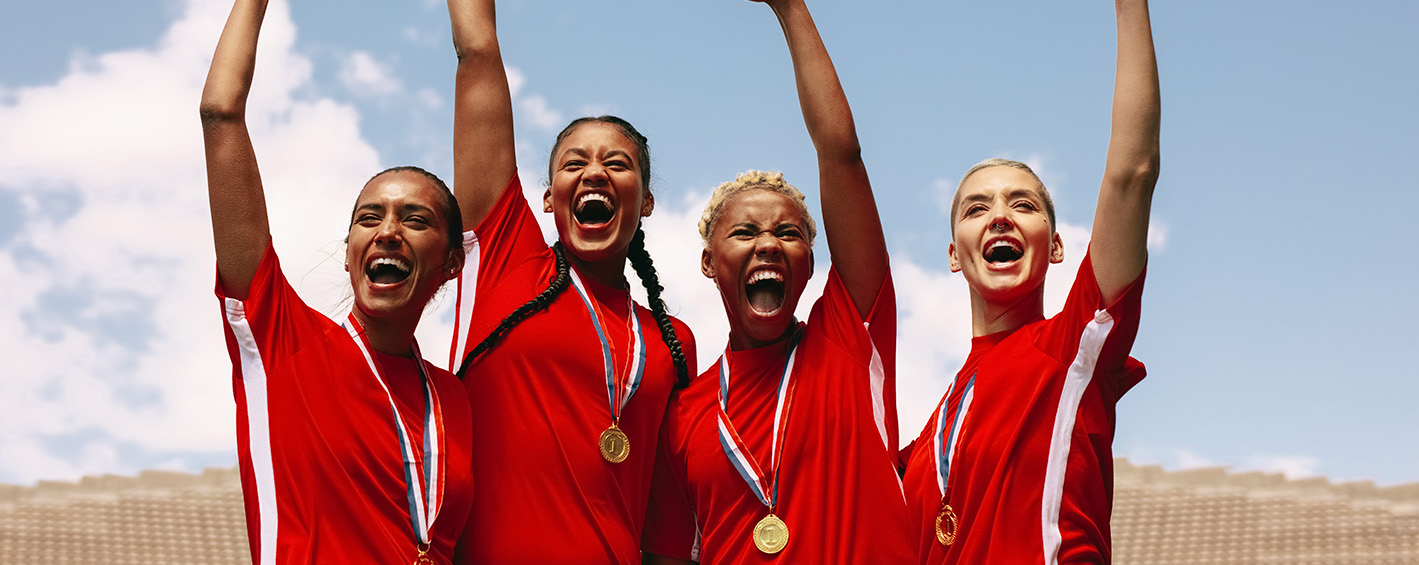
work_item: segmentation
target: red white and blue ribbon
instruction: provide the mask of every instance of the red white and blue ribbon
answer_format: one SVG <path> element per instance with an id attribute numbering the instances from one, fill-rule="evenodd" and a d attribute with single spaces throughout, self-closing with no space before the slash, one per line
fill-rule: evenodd
<path id="1" fill-rule="evenodd" d="M 973 374 L 964 387 L 957 409 L 953 412 L 949 410 L 951 396 L 957 383 L 953 382 L 947 391 L 938 410 L 936 427 L 933 444 L 933 454 L 936 462 L 938 485 L 943 497 L 945 496 L 951 464 L 958 448 L 962 424 L 973 399 L 975 374 Z M 950 423 L 948 429 L 948 418 Z"/>
<path id="2" fill-rule="evenodd" d="M 609 399 L 614 422 L 618 422 L 624 408 L 641 384 L 645 367 L 646 353 L 645 341 L 635 309 L 635 305 L 628 295 L 628 315 L 634 337 L 631 354 L 632 364 L 625 383 L 620 386 L 616 379 L 611 345 L 597 309 L 575 269 L 571 269 L 570 273 L 573 284 L 584 304 L 591 319 L 601 345 Z"/>
<path id="3" fill-rule="evenodd" d="M 412 528 L 418 543 L 426 547 L 431 543 L 431 529 L 441 509 L 444 491 L 443 438 L 443 417 L 437 393 L 430 380 L 427 369 L 415 341 L 413 345 L 413 354 L 417 362 L 425 394 L 423 446 L 424 462 L 422 473 L 414 451 L 415 446 L 388 385 L 371 354 L 372 348 L 362 326 L 352 312 L 343 326 L 362 353 L 374 377 L 386 394 L 391 406 L 404 464 L 406 489 Z"/>
<path id="4" fill-rule="evenodd" d="M 790 341 L 777 392 L 771 452 L 774 473 L 768 478 L 737 432 L 727 413 L 727 401 L 729 397 L 729 350 L 719 359 L 720 381 L 718 420 L 718 427 L 720 443 L 731 464 L 738 472 L 761 502 L 771 510 L 776 506 L 779 470 L 782 462 L 783 435 L 786 428 L 784 424 L 788 407 L 791 403 L 792 391 L 792 374 L 796 358 L 796 350 L 802 332 L 795 332 Z"/>

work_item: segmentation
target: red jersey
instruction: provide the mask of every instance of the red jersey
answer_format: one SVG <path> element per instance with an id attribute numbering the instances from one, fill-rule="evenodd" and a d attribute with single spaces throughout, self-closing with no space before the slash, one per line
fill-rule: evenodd
<path id="1" fill-rule="evenodd" d="M 425 484 L 434 487 L 430 555 L 437 563 L 449 563 L 473 499 L 473 481 L 468 469 L 470 457 L 469 408 L 462 385 L 453 375 L 424 362 L 431 391 L 425 388 L 418 361 L 381 354 L 360 343 L 355 335 L 305 304 L 286 281 L 274 251 L 268 244 L 245 301 L 225 297 L 219 281 L 216 294 L 223 299 L 226 342 L 232 362 L 239 456 L 249 540 L 254 563 L 413 562 L 419 551 L 415 530 L 419 510 L 411 508 L 409 483 L 423 499 Z M 426 420 L 440 433 L 425 437 Z M 406 452 L 417 462 L 406 466 Z M 442 469 L 442 476 L 422 473 Z M 425 439 L 437 439 L 425 450 Z"/>
<path id="2" fill-rule="evenodd" d="M 921 563 L 1106 563 L 1110 561 L 1109 521 L 1112 497 L 1112 448 L 1116 401 L 1145 375 L 1142 364 L 1127 356 L 1138 330 L 1143 273 L 1114 304 L 1104 305 L 1089 255 L 1085 256 L 1061 313 L 1011 331 L 973 338 L 970 354 L 938 409 L 911 448 L 904 481 Z M 937 541 L 937 519 L 948 503 L 957 522 L 956 539 L 949 547 Z M 949 517 L 942 526 L 950 531 Z"/>
<path id="3" fill-rule="evenodd" d="M 570 285 L 545 310 L 529 316 L 474 362 L 463 378 L 473 409 L 473 472 L 487 488 L 479 492 L 460 551 L 473 563 L 640 563 L 639 544 L 655 457 L 658 433 L 676 377 L 670 355 L 650 310 L 635 306 L 637 327 L 630 323 L 628 290 L 606 287 L 583 277 L 585 293 Z M 458 282 L 458 314 L 451 366 L 455 367 L 512 311 L 545 289 L 556 273 L 555 256 L 544 241 L 515 176 L 486 218 L 465 237 L 466 263 Z M 611 463 L 602 458 L 597 439 L 613 422 L 601 334 L 607 338 L 610 364 L 621 387 L 630 372 L 643 371 L 641 381 L 622 411 L 618 427 L 626 434 L 630 453 L 623 462 Z M 677 320 L 673 322 L 688 361 L 695 359 L 694 341 L 687 327 Z M 643 347 L 635 345 L 637 328 L 643 336 Z"/>
<path id="4" fill-rule="evenodd" d="M 895 467 L 897 436 L 895 390 L 895 297 L 889 276 L 867 317 L 860 315 L 834 267 L 807 323 L 801 325 L 786 391 L 775 514 L 783 520 L 789 533 L 786 545 L 776 556 L 760 552 L 752 538 L 754 527 L 769 511 L 728 455 L 720 437 L 720 370 L 718 364 L 673 396 L 665 427 L 652 505 L 648 515 L 644 549 L 649 553 L 713 563 L 906 563 L 914 557 L 902 491 Z M 754 349 L 728 352 L 727 416 L 768 481 L 772 480 L 775 415 L 788 354 L 782 342 Z"/>

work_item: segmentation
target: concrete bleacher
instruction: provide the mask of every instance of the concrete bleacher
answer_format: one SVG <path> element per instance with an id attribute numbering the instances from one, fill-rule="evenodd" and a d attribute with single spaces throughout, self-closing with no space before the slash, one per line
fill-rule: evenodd
<path id="1" fill-rule="evenodd" d="M 1333 483 L 1323 478 L 1289 480 L 1276 473 L 1230 473 L 1222 468 L 1166 471 L 1156 466 L 1136 466 L 1123 459 L 1115 460 L 1115 501 L 1112 521 L 1114 562 L 1126 565 L 1207 564 L 1285 564 L 1290 565 L 1419 564 L 1419 483 L 1381 488 L 1369 482 Z M 0 485 L 0 564 L 79 563 L 146 564 L 250 564 L 238 475 L 236 469 L 210 469 L 200 474 L 148 471 L 132 478 L 110 475 L 87 477 L 77 483 L 41 482 L 34 486 Z"/>

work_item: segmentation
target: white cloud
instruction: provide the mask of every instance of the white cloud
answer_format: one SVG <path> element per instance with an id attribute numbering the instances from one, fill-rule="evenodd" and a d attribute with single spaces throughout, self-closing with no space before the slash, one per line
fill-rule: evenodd
<path id="1" fill-rule="evenodd" d="M 521 113 L 530 123 L 543 130 L 558 131 L 563 125 L 563 118 L 561 113 L 549 107 L 545 98 L 538 95 L 530 95 L 519 100 L 517 106 Z"/>
<path id="2" fill-rule="evenodd" d="M 15 87 L 0 107 L 0 183 L 28 208 L 17 234 L 0 252 L 0 280 L 5 280 L 6 300 L 0 303 L 0 338 L 7 369 L 0 376 L 0 483 L 72 478 L 86 473 L 131 472 L 139 456 L 233 450 L 234 408 L 217 300 L 211 295 L 214 274 L 197 103 L 210 57 L 231 3 L 218 0 L 188 0 L 184 12 L 154 47 L 102 54 L 72 68 L 54 84 Z M 268 7 L 247 118 L 265 179 L 275 242 L 291 280 L 314 307 L 327 308 L 340 298 L 342 272 L 327 256 L 337 252 L 354 192 L 379 165 L 375 152 L 359 138 L 356 111 L 327 99 L 296 99 L 293 93 L 310 80 L 311 62 L 293 52 L 295 29 L 283 0 Z M 78 209 L 59 211 L 39 208 L 56 194 L 71 194 Z M 57 439 L 82 435 L 61 447 Z"/>
<path id="3" fill-rule="evenodd" d="M 394 94 L 402 90 L 402 85 L 389 65 L 379 62 L 367 51 L 355 50 L 345 57 L 341 64 L 339 79 L 344 86 L 358 95 L 379 96 Z"/>

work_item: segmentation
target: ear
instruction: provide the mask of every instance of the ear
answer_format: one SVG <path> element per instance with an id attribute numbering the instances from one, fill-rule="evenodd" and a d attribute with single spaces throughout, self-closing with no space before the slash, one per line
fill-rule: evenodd
<path id="1" fill-rule="evenodd" d="M 448 259 L 445 264 L 446 271 L 443 273 L 447 276 L 443 279 L 446 281 L 455 279 L 461 271 L 464 265 L 465 256 L 460 248 L 456 250 L 450 250 Z"/>
<path id="2" fill-rule="evenodd" d="M 640 216 L 647 217 L 651 215 L 654 208 L 655 202 L 653 193 L 649 191 L 644 191 L 644 196 L 641 207 Z"/>
<path id="3" fill-rule="evenodd" d="M 1064 259 L 1064 245 L 1061 237 L 1056 231 L 1051 238 L 1050 262 L 1056 264 L 1061 263 Z"/>
<path id="4" fill-rule="evenodd" d="M 544 213 L 548 213 L 552 212 L 552 198 L 551 189 L 549 186 L 544 192 L 543 198 L 543 202 L 544 206 L 543 211 Z"/>
<path id="5" fill-rule="evenodd" d="M 714 278 L 713 259 L 710 249 L 703 249 L 701 256 L 701 271 L 704 276 L 712 279 Z"/>
<path id="6" fill-rule="evenodd" d="M 962 270 L 954 242 L 953 242 L 948 245 L 948 251 L 949 267 L 951 272 L 959 272 Z"/>

